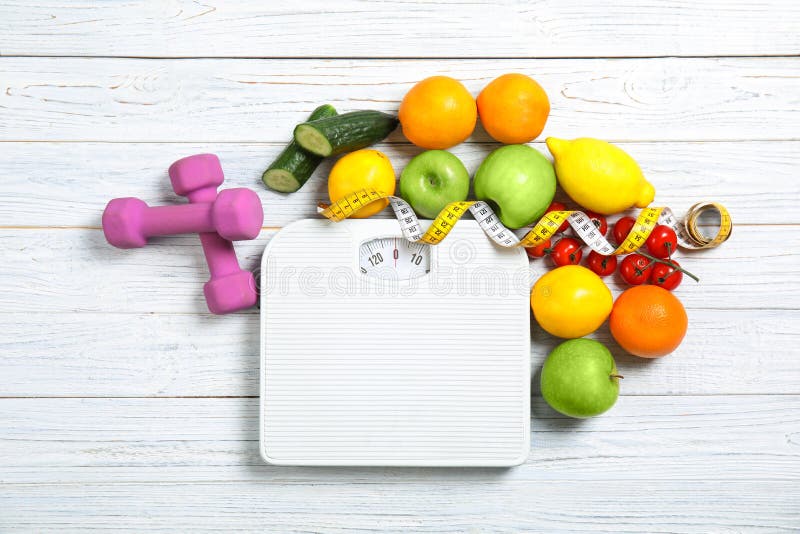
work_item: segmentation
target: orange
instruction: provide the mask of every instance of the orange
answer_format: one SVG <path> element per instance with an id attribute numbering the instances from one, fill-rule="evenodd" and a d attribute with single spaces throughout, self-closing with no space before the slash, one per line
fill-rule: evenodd
<path id="1" fill-rule="evenodd" d="M 535 80 L 523 74 L 511 73 L 500 76 L 488 84 L 480 93 L 477 100 L 478 112 L 484 127 L 491 137 L 500 142 L 507 144 L 522 144 L 533 140 L 542 132 L 550 111 L 550 104 L 546 92 Z"/>
<path id="2" fill-rule="evenodd" d="M 363 189 L 371 188 L 383 193 L 391 195 L 395 193 L 395 174 L 389 158 L 381 152 L 373 149 L 362 149 L 350 153 L 339 159 L 331 170 L 328 179 L 328 186 L 329 196 L 332 202 L 336 202 L 347 195 Z M 388 199 L 382 199 L 371 202 L 355 212 L 351 217 L 356 218 L 367 218 L 379 212 L 389 204 Z"/>
<path id="3" fill-rule="evenodd" d="M 446 149 L 461 143 L 471 135 L 475 127 L 477 119 L 477 109 L 475 100 L 466 88 L 457 80 L 444 76 L 433 76 L 418 82 L 405 96 L 399 108 L 399 118 L 404 135 L 415 145 L 428 149 Z"/>
<path id="4" fill-rule="evenodd" d="M 679 346 L 687 331 L 688 321 L 686 312 L 681 302 L 670 292 L 660 287 L 649 285 L 642 285 L 627 289 L 617 299 L 613 306 L 610 317 L 610 330 L 614 338 L 621 347 L 633 355 L 645 358 L 657 358 L 671 353 Z"/>

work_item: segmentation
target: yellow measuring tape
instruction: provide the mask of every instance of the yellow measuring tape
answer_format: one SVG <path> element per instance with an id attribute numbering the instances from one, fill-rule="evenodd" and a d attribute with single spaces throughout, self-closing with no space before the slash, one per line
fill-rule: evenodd
<path id="1" fill-rule="evenodd" d="M 534 247 L 551 238 L 565 220 L 590 248 L 603 255 L 628 254 L 642 247 L 657 224 L 670 226 L 676 232 L 679 246 L 689 249 L 703 249 L 716 247 L 729 238 L 732 230 L 732 221 L 726 208 L 720 204 L 712 202 L 701 202 L 691 207 L 682 221 L 678 220 L 668 207 L 647 207 L 640 212 L 632 229 L 622 243 L 616 246 L 606 240 L 585 212 L 570 210 L 548 212 L 521 238 L 504 226 L 489 205 L 482 201 L 463 201 L 448 203 L 424 232 L 419 221 L 410 205 L 400 197 L 385 194 L 373 189 L 362 189 L 328 205 L 320 205 L 319 212 L 325 217 L 334 222 L 342 221 L 371 202 L 388 199 L 398 220 L 404 237 L 410 241 L 436 245 L 448 235 L 456 223 L 467 211 L 471 212 L 488 237 L 502 247 Z M 719 212 L 720 226 L 714 237 L 707 237 L 699 229 L 697 223 L 700 215 L 710 210 Z"/>

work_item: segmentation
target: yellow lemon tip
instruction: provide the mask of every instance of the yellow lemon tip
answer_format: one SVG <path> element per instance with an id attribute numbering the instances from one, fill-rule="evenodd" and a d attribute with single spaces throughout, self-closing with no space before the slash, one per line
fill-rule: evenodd
<path id="1" fill-rule="evenodd" d="M 557 157 L 559 153 L 563 151 L 569 143 L 569 141 L 562 139 L 554 137 L 547 137 L 545 141 L 548 148 L 553 156 Z"/>
<path id="2" fill-rule="evenodd" d="M 653 185 L 646 181 L 645 181 L 642 186 L 640 190 L 639 196 L 636 203 L 636 207 L 642 208 L 646 207 L 653 202 L 655 195 L 655 189 Z"/>

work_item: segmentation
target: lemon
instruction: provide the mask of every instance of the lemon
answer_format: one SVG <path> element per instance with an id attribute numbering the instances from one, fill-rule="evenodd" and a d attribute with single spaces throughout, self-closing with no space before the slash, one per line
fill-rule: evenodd
<path id="1" fill-rule="evenodd" d="M 393 195 L 395 191 L 395 174 L 389 158 L 380 151 L 369 149 L 362 149 L 348 154 L 338 160 L 331 170 L 328 179 L 328 186 L 329 196 L 332 202 L 336 202 L 347 195 L 362 189 L 370 188 L 389 195 Z M 379 212 L 389 204 L 388 199 L 381 199 L 368 204 L 354 213 L 351 217 L 356 218 L 367 218 Z"/>
<path id="2" fill-rule="evenodd" d="M 641 208 L 648 206 L 654 199 L 655 189 L 645 178 L 636 161 L 622 149 L 601 140 L 590 138 L 579 138 L 571 141 L 550 137 L 545 142 L 554 158 L 557 178 L 560 185 L 571 198 L 582 207 L 606 215 L 615 214 L 634 206 Z"/>
<path id="3" fill-rule="evenodd" d="M 594 332 L 608 317 L 612 309 L 613 301 L 611 292 L 598 275 L 583 266 L 570 265 L 557 268 L 540 277 L 532 289 L 530 301 L 535 318 L 543 329 L 553 335 L 564 338 L 578 338 Z"/>

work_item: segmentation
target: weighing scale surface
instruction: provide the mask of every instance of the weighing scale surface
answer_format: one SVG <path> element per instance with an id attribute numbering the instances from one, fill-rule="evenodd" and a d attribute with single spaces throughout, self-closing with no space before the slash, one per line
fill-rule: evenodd
<path id="1" fill-rule="evenodd" d="M 436 247 L 405 242 L 396 220 L 347 220 L 336 224 L 325 220 L 302 220 L 283 228 L 267 245 L 261 263 L 261 454 L 269 464 L 284 465 L 509 466 L 523 463 L 530 449 L 530 325 L 528 261 L 523 249 L 502 249 L 489 241 L 475 221 L 460 221 L 449 236 Z"/>

